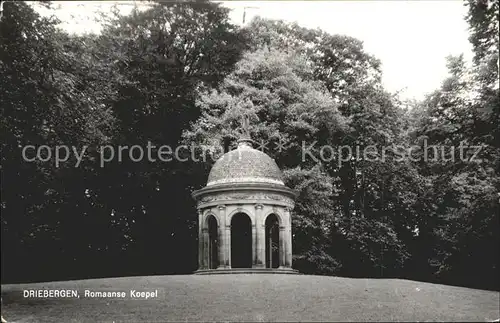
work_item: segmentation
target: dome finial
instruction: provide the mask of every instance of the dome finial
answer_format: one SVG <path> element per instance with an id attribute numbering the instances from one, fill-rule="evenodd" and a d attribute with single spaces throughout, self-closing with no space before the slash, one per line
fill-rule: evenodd
<path id="1" fill-rule="evenodd" d="M 243 147 L 252 147 L 252 142 L 253 142 L 250 135 L 249 126 L 249 119 L 248 115 L 244 114 L 241 119 L 241 131 L 240 138 L 237 142 L 238 144 L 238 148 Z"/>

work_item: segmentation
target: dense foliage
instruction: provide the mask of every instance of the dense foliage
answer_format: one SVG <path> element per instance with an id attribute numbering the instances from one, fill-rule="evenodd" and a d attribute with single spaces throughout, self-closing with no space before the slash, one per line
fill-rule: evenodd
<path id="1" fill-rule="evenodd" d="M 98 35 L 70 35 L 57 28 L 57 19 L 41 17 L 25 2 L 6 2 L 0 26 L 0 107 L 1 159 L 2 282 L 148 274 L 185 273 L 197 269 L 197 213 L 190 193 L 203 185 L 211 165 L 222 148 L 232 147 L 240 135 L 242 115 L 248 117 L 250 133 L 258 147 L 274 158 L 283 170 L 288 185 L 300 193 L 293 215 L 294 267 L 306 273 L 366 277 L 400 277 L 487 288 L 499 289 L 498 273 L 500 165 L 500 127 L 498 73 L 498 2 L 467 1 L 470 38 L 475 53 L 473 65 L 468 67 L 462 56 L 448 58 L 449 75 L 440 88 L 420 102 L 404 102 L 382 87 L 380 62 L 364 50 L 361 42 L 355 38 L 304 28 L 295 24 L 257 18 L 241 29 L 229 23 L 228 10 L 217 4 L 203 1 L 195 3 L 160 3 L 124 16 L 116 13 L 102 21 L 105 29 Z M 158 158 L 159 145 L 180 146 L 202 147 L 212 158 L 163 161 Z M 23 147 L 48 145 L 41 155 L 65 153 L 58 145 L 71 146 L 67 160 L 55 166 L 54 161 L 23 161 Z M 138 154 L 130 154 L 134 145 L 151 148 L 151 158 L 134 161 Z M 370 146 L 378 147 L 367 156 L 354 155 Z M 108 156 L 115 147 L 115 158 L 103 163 L 102 156 Z M 128 146 L 119 160 L 117 146 Z M 27 157 L 32 158 L 37 150 L 28 150 Z M 464 155 L 458 148 L 462 146 L 469 147 Z M 352 159 L 345 147 L 351 147 Z"/>

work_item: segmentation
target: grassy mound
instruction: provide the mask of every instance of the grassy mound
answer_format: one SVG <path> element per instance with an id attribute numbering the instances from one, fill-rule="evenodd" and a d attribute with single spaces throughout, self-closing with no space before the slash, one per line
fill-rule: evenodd
<path id="1" fill-rule="evenodd" d="M 500 317 L 499 309 L 500 293 L 396 279 L 361 279 L 300 275 L 251 275 L 240 274 L 201 276 L 189 275 L 173 276 L 128 277 L 2 286 L 2 316 L 9 322 L 111 322 L 224 321 L 483 321 L 493 321 Z M 23 298 L 23 291 L 29 289 L 69 289 L 78 290 L 79 298 Z M 125 298 L 84 297 L 84 290 L 107 292 L 118 291 L 127 293 Z M 130 290 L 143 291 L 158 290 L 158 297 L 145 300 L 130 297 Z"/>

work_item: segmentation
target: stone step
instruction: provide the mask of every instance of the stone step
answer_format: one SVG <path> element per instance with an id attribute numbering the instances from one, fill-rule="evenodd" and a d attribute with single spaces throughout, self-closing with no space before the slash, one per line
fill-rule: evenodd
<path id="1" fill-rule="evenodd" d="M 300 274 L 298 270 L 287 268 L 230 268 L 232 269 L 224 268 L 219 269 L 201 270 L 196 271 L 192 274 L 199 275 L 204 275 L 225 274 L 296 274 Z"/>

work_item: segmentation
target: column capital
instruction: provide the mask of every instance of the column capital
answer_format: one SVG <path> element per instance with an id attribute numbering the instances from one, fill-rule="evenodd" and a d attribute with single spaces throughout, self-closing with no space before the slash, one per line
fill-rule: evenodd
<path id="1" fill-rule="evenodd" d="M 227 208 L 226 207 L 224 204 L 221 204 L 217 205 L 217 206 L 219 210 L 223 210 Z"/>
<path id="2" fill-rule="evenodd" d="M 284 231 L 286 228 L 286 226 L 281 226 L 279 227 L 280 231 Z"/>
<path id="3" fill-rule="evenodd" d="M 263 209 L 263 204 L 258 203 L 260 204 L 255 204 L 255 209 L 260 209 L 258 210 Z"/>

